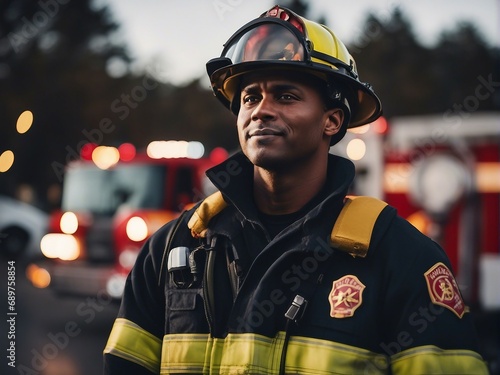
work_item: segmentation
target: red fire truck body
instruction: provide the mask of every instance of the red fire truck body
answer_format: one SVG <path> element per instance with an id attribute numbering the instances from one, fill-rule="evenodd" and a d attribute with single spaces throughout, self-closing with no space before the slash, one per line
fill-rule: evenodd
<path id="1" fill-rule="evenodd" d="M 92 160 L 75 160 L 67 166 L 63 181 L 61 209 L 51 213 L 49 234 L 42 239 L 41 248 L 46 259 L 35 266 L 37 271 L 32 274 L 40 275 L 40 270 L 49 275 L 50 283 L 45 284 L 60 294 L 91 295 L 104 294 L 116 299 L 121 297 L 126 277 L 134 263 L 140 249 L 149 236 L 166 223 L 178 216 L 183 209 L 204 197 L 207 193 L 207 181 L 204 173 L 213 163 L 210 159 L 174 158 L 163 158 L 153 159 L 146 155 L 138 155 L 127 161 L 120 161 L 107 169 L 99 169 Z"/>
<path id="2" fill-rule="evenodd" d="M 393 118 L 388 125 L 372 124 L 370 130 L 363 134 L 348 134 L 342 144 L 335 147 L 340 155 L 346 155 L 346 147 L 354 138 L 365 141 L 366 155 L 356 162 L 357 182 L 354 187 L 353 194 L 377 196 L 398 209 L 398 213 L 409 221 L 425 234 L 441 244 L 448 254 L 465 299 L 471 304 L 476 304 L 486 310 L 500 310 L 500 199 L 500 113 L 462 113 L 399 118 Z"/>

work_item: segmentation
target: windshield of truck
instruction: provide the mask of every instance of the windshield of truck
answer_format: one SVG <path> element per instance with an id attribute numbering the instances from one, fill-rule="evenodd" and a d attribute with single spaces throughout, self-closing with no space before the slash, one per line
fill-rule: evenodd
<path id="1" fill-rule="evenodd" d="M 163 202 L 166 170 L 165 166 L 140 164 L 123 164 L 107 170 L 103 170 L 91 165 L 69 168 L 66 173 L 63 186 L 62 209 L 66 211 L 87 211 L 97 214 L 113 215 L 118 209 L 126 208 L 137 209 L 149 209 L 162 207 Z"/>

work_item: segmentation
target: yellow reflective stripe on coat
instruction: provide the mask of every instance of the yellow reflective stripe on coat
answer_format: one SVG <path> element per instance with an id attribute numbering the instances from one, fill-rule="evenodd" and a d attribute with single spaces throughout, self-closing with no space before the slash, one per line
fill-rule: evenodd
<path id="1" fill-rule="evenodd" d="M 239 334 L 229 334 L 225 339 L 219 338 L 211 338 L 207 335 L 195 334 L 178 334 L 166 335 L 163 340 L 163 345 L 161 365 L 161 374 L 180 374 L 184 373 L 199 374 L 245 374 L 278 375 L 285 334 L 281 332 L 274 338 L 249 333 Z M 388 362 L 385 356 L 350 346 L 312 338 L 292 336 L 289 341 L 287 348 L 286 363 L 286 373 L 292 373 L 310 375 L 343 374 L 363 373 L 376 375 L 388 373 Z"/>
<path id="2" fill-rule="evenodd" d="M 111 354 L 142 366 L 154 373 L 158 373 L 160 365 L 161 340 L 131 321 L 121 318 L 117 318 L 114 324 L 104 351 L 105 354 Z"/>
<path id="3" fill-rule="evenodd" d="M 428 374 L 481 375 L 487 375 L 489 372 L 485 363 L 479 354 L 475 352 L 467 350 L 445 350 L 435 346 L 422 346 L 403 351 L 397 354 L 392 357 L 392 366 L 394 374 Z"/>
<path id="4" fill-rule="evenodd" d="M 207 351 L 209 340 L 209 334 L 172 334 L 164 336 L 161 357 L 161 369 L 160 374 L 180 374 L 184 373 L 201 374 L 205 365 L 205 358 Z"/>

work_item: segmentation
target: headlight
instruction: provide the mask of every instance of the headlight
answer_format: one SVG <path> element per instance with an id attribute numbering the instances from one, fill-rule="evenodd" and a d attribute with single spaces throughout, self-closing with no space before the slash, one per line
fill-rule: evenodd
<path id="1" fill-rule="evenodd" d="M 119 263 L 123 268 L 127 269 L 131 269 L 135 263 L 136 260 L 138 255 L 138 250 L 134 251 L 135 250 L 124 250 L 119 256 Z"/>
<path id="2" fill-rule="evenodd" d="M 109 278 L 106 285 L 106 291 L 110 297 L 115 298 L 119 298 L 122 296 L 126 281 L 126 276 L 117 274 Z"/>
<path id="3" fill-rule="evenodd" d="M 77 231 L 78 227 L 78 220 L 76 215 L 72 212 L 68 212 L 70 211 L 64 213 L 61 217 L 60 222 L 60 227 L 62 232 L 66 234 L 73 234 Z"/>
<path id="4" fill-rule="evenodd" d="M 54 233 L 49 233 L 43 237 L 40 244 L 41 250 L 44 255 L 49 258 L 59 258 L 62 260 L 73 260 L 77 259 L 80 254 L 80 250 L 78 242 L 74 236 L 66 234 Z"/>
<path id="5" fill-rule="evenodd" d="M 143 240 L 147 238 L 148 234 L 148 228 L 146 223 L 144 219 L 138 216 L 134 216 L 127 221 L 126 228 L 126 234 L 130 240 L 138 242 Z"/>

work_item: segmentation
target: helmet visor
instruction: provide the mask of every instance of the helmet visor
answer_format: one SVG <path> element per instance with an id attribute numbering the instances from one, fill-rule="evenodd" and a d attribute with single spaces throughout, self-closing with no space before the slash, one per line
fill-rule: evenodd
<path id="1" fill-rule="evenodd" d="M 302 38 L 291 30 L 279 23 L 262 23 L 237 35 L 229 41 L 224 50 L 222 56 L 228 58 L 235 64 L 246 62 L 267 60 L 282 61 L 306 61 L 304 42 L 304 38 Z"/>

